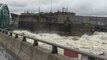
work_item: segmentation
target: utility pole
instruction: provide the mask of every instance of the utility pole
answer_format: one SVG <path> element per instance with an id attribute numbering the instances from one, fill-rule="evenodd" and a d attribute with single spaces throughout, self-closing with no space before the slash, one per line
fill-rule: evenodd
<path id="1" fill-rule="evenodd" d="M 51 11 L 50 11 L 51 13 L 53 9 L 52 4 L 53 1 L 51 0 Z"/>
<path id="2" fill-rule="evenodd" d="M 39 6 L 38 11 L 40 14 L 41 9 Z"/>

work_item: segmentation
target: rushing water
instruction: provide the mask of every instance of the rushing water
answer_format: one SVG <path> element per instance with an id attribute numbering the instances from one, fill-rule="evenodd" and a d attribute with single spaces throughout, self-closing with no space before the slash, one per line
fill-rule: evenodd
<path id="1" fill-rule="evenodd" d="M 85 34 L 81 37 L 75 36 L 61 36 L 57 34 L 51 33 L 42 33 L 36 34 L 38 33 L 32 33 L 28 31 L 15 30 L 14 32 L 16 33 L 23 34 L 28 35 L 26 36 L 37 37 L 35 38 L 47 41 L 54 43 L 55 43 L 68 47 L 77 49 L 88 52 L 95 54 L 100 54 L 105 53 L 106 55 L 107 49 L 107 33 L 105 32 L 96 32 L 92 35 L 90 35 L 90 36 Z M 49 49 L 52 47 L 50 46 L 49 46 L 43 43 L 38 43 L 41 45 L 39 46 L 45 47 Z M 29 42 L 32 43 L 33 43 L 33 40 L 28 39 Z M 60 53 L 63 53 L 62 49 L 61 51 L 60 49 Z"/>

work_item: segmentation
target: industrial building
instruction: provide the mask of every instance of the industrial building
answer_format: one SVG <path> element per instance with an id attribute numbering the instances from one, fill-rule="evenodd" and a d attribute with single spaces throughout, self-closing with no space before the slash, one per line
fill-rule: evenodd
<path id="1" fill-rule="evenodd" d="M 94 32 L 95 31 L 107 31 L 107 26 L 106 28 L 107 22 L 107 17 L 101 17 L 85 16 L 77 16 L 75 13 L 71 12 L 62 12 L 58 11 L 56 12 L 50 12 L 48 13 L 40 12 L 36 14 L 27 12 L 28 13 L 23 13 L 17 18 L 19 19 L 18 24 L 18 29 L 25 29 L 35 32 L 55 32 L 61 34 L 76 35 L 81 35 L 85 33 L 89 34 Z"/>

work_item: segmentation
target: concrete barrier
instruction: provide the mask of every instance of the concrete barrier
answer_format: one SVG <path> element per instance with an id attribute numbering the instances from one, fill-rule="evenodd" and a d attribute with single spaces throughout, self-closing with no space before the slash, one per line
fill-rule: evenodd
<path id="1" fill-rule="evenodd" d="M 7 35 L 3 33 L 0 33 L 0 44 L 2 44 L 9 50 L 13 53 L 15 53 L 13 54 L 17 56 L 22 60 L 75 60 L 73 59 L 72 59 L 66 56 L 58 54 L 52 54 L 51 51 L 41 47 L 37 46 L 32 46 L 34 45 L 27 42 L 23 42 L 21 39 L 15 38 L 11 36 Z"/>
<path id="2" fill-rule="evenodd" d="M 32 60 L 36 60 L 34 59 L 39 60 L 48 60 L 48 59 L 50 52 L 50 51 L 45 49 L 38 46 L 39 47 L 34 47 L 34 51 L 33 58 Z"/>

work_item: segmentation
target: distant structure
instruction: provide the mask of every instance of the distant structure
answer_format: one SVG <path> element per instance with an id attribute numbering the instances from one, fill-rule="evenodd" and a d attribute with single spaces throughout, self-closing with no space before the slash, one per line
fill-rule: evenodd
<path id="1" fill-rule="evenodd" d="M 81 35 L 85 33 L 89 34 L 95 31 L 107 31 L 107 25 L 106 27 L 107 23 L 107 17 L 99 17 L 83 16 L 76 16 L 75 13 L 71 12 L 67 12 L 67 11 L 64 7 L 62 13 L 61 11 L 53 12 L 48 13 L 40 12 L 36 14 L 32 13 L 23 13 L 19 16 L 18 27 L 20 29 L 25 29 L 37 32 L 56 32 L 60 34 L 63 34 L 64 32 L 69 35 Z"/>
<path id="2" fill-rule="evenodd" d="M 11 28 L 9 29 L 17 29 L 18 27 L 19 15 L 14 13 L 11 13 Z"/>
<path id="3" fill-rule="evenodd" d="M 68 8 L 64 8 L 63 6 L 62 11 L 63 12 L 68 12 Z"/>

